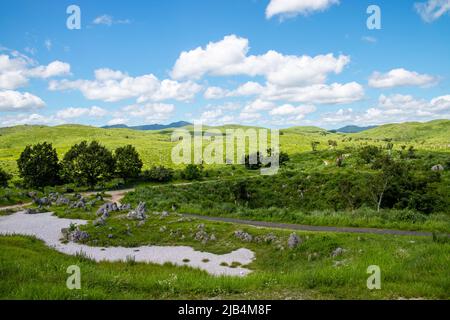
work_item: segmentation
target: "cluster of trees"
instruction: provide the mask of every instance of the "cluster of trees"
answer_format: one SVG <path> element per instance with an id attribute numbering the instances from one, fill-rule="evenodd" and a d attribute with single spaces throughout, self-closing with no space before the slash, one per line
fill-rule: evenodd
<path id="1" fill-rule="evenodd" d="M 155 166 L 148 170 L 142 171 L 143 163 L 134 146 L 130 145 L 116 148 L 113 152 L 96 141 L 89 142 L 84 141 L 71 147 L 60 162 L 56 149 L 49 143 L 45 142 L 26 147 L 17 161 L 19 175 L 23 180 L 24 186 L 38 188 L 61 184 L 72 183 L 93 188 L 96 184 L 116 178 L 121 178 L 125 181 L 136 180 L 159 182 L 169 182 L 175 177 L 175 170 L 161 166 Z M 196 180 L 201 178 L 204 174 L 202 165 L 196 165 L 190 164 L 178 174 L 181 178 L 187 180 Z M 0 185 L 6 185 L 11 176 L 0 169 Z"/>
<path id="2" fill-rule="evenodd" d="M 134 147 L 130 145 L 117 148 L 113 153 L 96 141 L 89 142 L 84 141 L 71 147 L 60 162 L 56 150 L 51 144 L 45 142 L 37 144 L 33 146 L 27 146 L 20 156 L 17 162 L 20 177 L 22 178 L 26 186 L 39 188 L 47 186 L 51 186 L 63 183 L 76 183 L 80 185 L 95 186 L 98 182 L 108 180 L 114 177 L 119 177 L 126 180 L 136 178 L 140 175 L 143 163 Z"/>

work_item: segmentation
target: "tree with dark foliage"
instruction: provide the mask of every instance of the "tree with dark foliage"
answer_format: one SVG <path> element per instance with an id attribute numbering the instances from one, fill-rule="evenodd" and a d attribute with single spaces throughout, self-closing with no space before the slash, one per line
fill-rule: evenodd
<path id="1" fill-rule="evenodd" d="M 107 180 L 114 174 L 115 166 L 114 158 L 111 152 L 105 147 L 101 145 L 96 141 L 92 141 L 89 145 L 86 141 L 80 143 L 73 146 L 64 157 L 63 164 L 63 177 L 68 181 L 75 182 L 81 185 L 87 185 L 92 188 L 100 181 Z"/>
<path id="2" fill-rule="evenodd" d="M 60 166 L 56 150 L 47 141 L 33 146 L 27 146 L 20 156 L 17 162 L 20 177 L 23 179 L 26 186 L 39 188 L 56 185 L 59 181 L 59 176 Z"/>
<path id="3" fill-rule="evenodd" d="M 140 159 L 139 155 L 134 146 L 130 145 L 125 146 L 117 148 L 114 155 L 116 168 L 116 172 L 119 176 L 125 180 L 139 177 L 143 164 L 142 160 Z"/>

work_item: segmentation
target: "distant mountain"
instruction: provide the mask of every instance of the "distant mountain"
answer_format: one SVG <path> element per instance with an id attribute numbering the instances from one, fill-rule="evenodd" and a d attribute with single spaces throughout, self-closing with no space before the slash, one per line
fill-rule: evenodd
<path id="1" fill-rule="evenodd" d="M 153 130 L 160 130 L 170 128 L 178 128 L 186 126 L 191 125 L 191 123 L 184 121 L 177 121 L 179 122 L 174 122 L 167 125 L 157 124 L 146 125 L 134 126 L 128 126 L 124 124 L 119 124 L 108 126 L 104 126 L 101 128 L 108 129 L 125 129 L 140 130 L 144 131 Z"/>
<path id="2" fill-rule="evenodd" d="M 349 125 L 335 130 L 334 131 L 342 133 L 357 133 L 375 128 L 378 126 L 373 126 L 361 127 L 354 125 Z"/>

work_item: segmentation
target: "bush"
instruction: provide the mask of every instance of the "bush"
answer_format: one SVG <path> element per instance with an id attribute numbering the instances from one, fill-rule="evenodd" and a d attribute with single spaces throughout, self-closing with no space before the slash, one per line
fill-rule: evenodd
<path id="1" fill-rule="evenodd" d="M 380 157 L 382 152 L 380 148 L 376 146 L 369 145 L 362 148 L 359 152 L 359 157 L 364 163 L 369 164 L 373 162 Z"/>
<path id="2" fill-rule="evenodd" d="M 9 174 L 1 168 L 0 169 L 0 186 L 3 187 L 7 187 L 8 185 L 9 179 L 10 181 L 12 177 L 13 176 Z"/>
<path id="3" fill-rule="evenodd" d="M 115 165 L 115 161 L 111 151 L 101 145 L 96 141 L 92 141 L 89 145 L 85 140 L 79 144 L 73 146 L 64 157 L 62 174 L 66 181 L 73 182 L 83 185 L 87 185 L 92 188 L 100 181 L 104 181 L 110 179 L 114 173 Z"/>
<path id="4" fill-rule="evenodd" d="M 46 186 L 55 185 L 59 182 L 59 175 L 60 167 L 56 151 L 51 145 L 45 142 L 31 146 L 27 146 L 20 156 L 17 162 L 20 177 L 23 178 L 25 185 L 31 187 L 36 187 L 41 188 Z"/>
<path id="5" fill-rule="evenodd" d="M 120 178 L 122 178 L 125 180 L 132 178 L 137 178 L 141 171 L 143 164 L 142 160 L 140 158 L 138 153 L 133 145 L 128 145 L 124 147 L 120 147 L 115 150 L 115 154 L 114 159 L 115 157 L 116 172 Z"/>
<path id="6" fill-rule="evenodd" d="M 149 170 L 145 170 L 142 174 L 143 181 L 162 182 L 168 182 L 172 180 L 174 176 L 174 172 L 173 170 L 169 168 L 165 168 L 164 166 L 157 166 L 159 167 L 154 167 Z"/>
<path id="7" fill-rule="evenodd" d="M 198 165 L 190 164 L 186 166 L 186 167 L 181 173 L 181 175 L 182 179 L 189 180 L 197 180 L 201 178 L 202 176 L 203 167 Z"/>

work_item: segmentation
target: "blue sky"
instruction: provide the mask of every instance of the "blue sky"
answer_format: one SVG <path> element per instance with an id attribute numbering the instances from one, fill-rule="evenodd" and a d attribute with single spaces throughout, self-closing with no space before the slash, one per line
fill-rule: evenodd
<path id="1" fill-rule="evenodd" d="M 450 0 L 385 1 L 343 0 L 229 0 L 105 1 L 19 1 L 0 1 L 0 126 L 23 124 L 49 124 L 79 123 L 98 126 L 108 124 L 126 123 L 130 125 L 173 122 L 178 120 L 199 121 L 212 125 L 235 123 L 281 127 L 311 124 L 333 129 L 347 124 L 367 125 L 407 121 L 425 121 L 450 117 Z M 68 5 L 77 5 L 81 11 L 81 30 L 69 30 L 66 26 Z M 381 11 L 381 29 L 369 30 L 365 24 L 370 15 L 365 12 L 369 5 L 377 5 Z"/>

